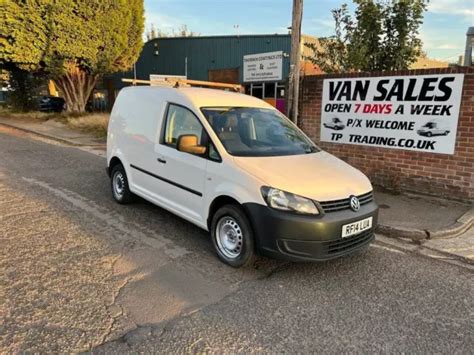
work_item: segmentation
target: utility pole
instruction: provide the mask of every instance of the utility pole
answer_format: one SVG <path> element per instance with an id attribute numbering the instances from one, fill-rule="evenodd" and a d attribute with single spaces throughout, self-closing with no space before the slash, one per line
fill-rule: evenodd
<path id="1" fill-rule="evenodd" d="M 292 121 L 297 124 L 298 122 L 298 109 L 299 93 L 300 71 L 301 47 L 301 27 L 303 7 L 303 0 L 293 0 L 292 24 L 291 31 L 291 42 L 290 65 L 289 85 L 287 99 L 288 104 L 287 110 L 287 114 Z"/>

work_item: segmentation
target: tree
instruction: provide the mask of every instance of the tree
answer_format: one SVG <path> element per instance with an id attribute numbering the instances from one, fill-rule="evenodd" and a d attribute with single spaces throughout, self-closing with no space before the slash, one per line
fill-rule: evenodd
<path id="1" fill-rule="evenodd" d="M 200 36 L 200 33 L 195 32 L 189 29 L 188 28 L 186 24 L 183 24 L 176 30 L 173 29 L 171 33 L 172 35 L 172 37 L 193 37 Z"/>
<path id="2" fill-rule="evenodd" d="M 44 77 L 40 75 L 35 75 L 25 70 L 18 69 L 10 71 L 9 75 L 9 90 L 7 98 L 7 102 L 14 110 L 21 111 L 29 111 L 37 109 L 37 102 L 35 98 L 44 83 Z"/>
<path id="3" fill-rule="evenodd" d="M 46 4 L 39 2 L 32 3 L 35 7 L 35 11 L 29 14 L 23 1 L 0 1 L 0 70 L 7 72 L 9 79 L 9 85 L 11 90 L 8 101 L 15 109 L 23 111 L 31 110 L 35 107 L 34 96 L 38 91 L 43 79 L 43 75 L 39 70 L 44 48 L 47 41 L 47 36 L 42 17 L 45 16 Z"/>
<path id="4" fill-rule="evenodd" d="M 385 21 L 385 33 L 387 37 L 385 41 L 385 47 L 387 54 L 385 58 L 387 67 L 397 69 L 404 69 L 408 68 L 410 64 L 415 63 L 418 57 L 425 55 L 422 49 L 422 41 L 418 38 L 419 28 L 423 22 L 423 15 L 426 8 L 426 0 L 418 0 L 416 1 L 394 1 L 390 6 L 386 8 Z"/>
<path id="5" fill-rule="evenodd" d="M 350 14 L 346 3 L 339 8 L 331 11 L 335 22 L 335 34 L 327 38 L 321 38 L 318 44 L 311 43 L 305 44 L 313 51 L 313 55 L 307 58 L 327 73 L 332 73 L 358 71 L 374 71 L 407 69 L 422 53 L 422 43 L 418 36 L 420 26 L 423 20 L 423 15 L 426 8 L 427 0 L 354 0 L 356 7 L 354 15 Z"/>
<path id="6" fill-rule="evenodd" d="M 10 84 L 9 82 L 10 78 L 8 71 L 0 69 L 0 89 L 7 88 L 9 88 Z"/>
<path id="7" fill-rule="evenodd" d="M 64 96 L 68 111 L 77 112 L 84 112 L 87 101 L 100 75 L 129 69 L 139 56 L 143 44 L 142 37 L 144 22 L 143 0 L 26 0 L 20 1 L 4 0 L 0 29 L 0 65 L 4 67 L 46 73 L 52 78 Z"/>
<path id="8" fill-rule="evenodd" d="M 156 39 L 154 38 L 175 37 L 195 37 L 200 36 L 200 33 L 195 32 L 191 30 L 189 30 L 186 24 L 181 25 L 177 30 L 173 29 L 169 32 L 164 31 L 156 28 L 154 24 L 151 24 L 151 26 L 149 30 L 148 30 L 146 34 L 147 40 Z"/>
<path id="9" fill-rule="evenodd" d="M 318 66 L 323 72 L 330 73 L 347 72 L 353 70 L 349 60 L 348 51 L 348 45 L 350 41 L 349 37 L 352 32 L 353 22 L 348 12 L 347 5 L 343 4 L 341 8 L 332 10 L 332 14 L 335 21 L 335 35 L 327 38 L 319 38 L 316 43 L 305 43 L 305 46 L 311 49 L 314 54 L 305 58 Z"/>

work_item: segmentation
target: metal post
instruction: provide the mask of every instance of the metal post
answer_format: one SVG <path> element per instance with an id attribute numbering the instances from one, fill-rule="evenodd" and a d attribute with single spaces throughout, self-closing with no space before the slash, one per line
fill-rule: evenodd
<path id="1" fill-rule="evenodd" d="M 188 74 L 187 76 L 188 70 L 188 59 L 186 55 L 185 60 L 185 76 L 187 80 Z"/>
<path id="2" fill-rule="evenodd" d="M 469 27 L 466 34 L 466 43 L 464 57 L 464 61 L 463 65 L 466 66 L 470 66 L 473 64 L 472 61 L 473 54 L 474 34 L 474 27 Z"/>

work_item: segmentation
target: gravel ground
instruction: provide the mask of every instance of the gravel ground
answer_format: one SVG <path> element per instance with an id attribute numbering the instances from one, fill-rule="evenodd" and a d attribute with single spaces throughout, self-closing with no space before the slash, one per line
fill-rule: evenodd
<path id="1" fill-rule="evenodd" d="M 267 278 L 249 283 L 243 288 L 220 301 L 188 316 L 178 318 L 166 324 L 140 328 L 117 340 L 96 348 L 96 352 L 145 353 L 268 353 L 272 354 L 319 353 L 395 353 L 436 354 L 471 354 L 474 347 L 474 284 L 472 271 L 431 259 L 379 247 L 372 247 L 365 253 L 322 264 L 291 264 Z"/>
<path id="2" fill-rule="evenodd" d="M 0 228 L 1 232 L 0 265 L 0 285 L 1 289 L 0 308 L 1 319 L 0 334 L 0 349 L 5 352 L 19 352 L 23 351 L 40 352 L 49 351 L 60 352 L 83 351 L 103 342 L 109 334 L 116 315 L 121 312 L 120 308 L 112 307 L 121 281 L 113 277 L 113 264 L 118 256 L 111 249 L 77 224 L 64 217 L 63 212 L 44 201 L 13 189 L 0 180 Z"/>
<path id="3" fill-rule="evenodd" d="M 321 264 L 293 264 L 262 259 L 252 268 L 235 270 L 220 263 L 215 256 L 207 233 L 159 208 L 141 200 L 131 206 L 121 206 L 112 201 L 107 178 L 104 173 L 105 159 L 78 149 L 31 140 L 28 135 L 0 128 L 0 347 L 0 353 L 25 352 L 76 352 L 92 350 L 96 352 L 225 353 L 367 352 L 444 353 L 471 353 L 474 348 L 474 281 L 472 267 L 448 263 L 439 258 L 421 256 L 417 247 L 411 251 L 376 242 L 367 252 Z"/>
<path id="4" fill-rule="evenodd" d="M 255 268 L 238 270 L 225 266 L 215 256 L 207 233 L 161 209 L 142 200 L 130 206 L 117 205 L 111 198 L 108 179 L 104 172 L 105 159 L 77 149 L 30 140 L 31 135 L 0 127 L 0 190 L 0 241 L 5 247 L 0 249 L 0 269 L 7 271 L 0 274 L 0 352 L 35 351 L 51 351 L 72 352 L 89 350 L 100 344 L 122 336 L 140 325 L 165 322 L 217 301 L 234 291 L 244 282 L 265 277 L 281 263 L 263 259 Z"/>

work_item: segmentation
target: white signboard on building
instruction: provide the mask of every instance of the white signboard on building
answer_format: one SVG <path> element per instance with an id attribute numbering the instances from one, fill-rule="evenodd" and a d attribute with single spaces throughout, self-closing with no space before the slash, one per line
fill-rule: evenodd
<path id="1" fill-rule="evenodd" d="M 324 79 L 321 113 L 321 141 L 328 142 L 361 145 L 448 154 L 454 154 L 464 75 L 465 74 L 445 74 L 441 75 L 420 75 L 414 76 L 328 79 Z"/>
<path id="2" fill-rule="evenodd" d="M 248 55 L 243 56 L 243 81 L 247 82 L 278 81 L 282 80 L 282 69 L 283 51 L 275 51 L 277 52 L 272 52 Z"/>

